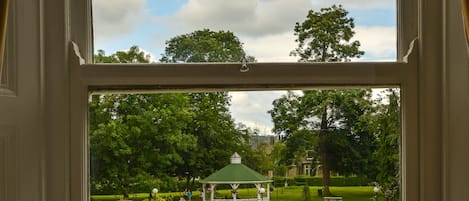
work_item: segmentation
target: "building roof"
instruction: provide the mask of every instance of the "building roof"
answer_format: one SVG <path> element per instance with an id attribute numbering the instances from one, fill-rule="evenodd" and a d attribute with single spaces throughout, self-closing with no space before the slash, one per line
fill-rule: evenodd
<path id="1" fill-rule="evenodd" d="M 246 183 L 268 183 L 273 181 L 271 180 L 248 167 L 242 164 L 241 163 L 240 157 L 236 152 L 232 157 L 232 162 L 232 163 L 226 166 L 220 170 L 212 174 L 206 178 L 200 181 L 200 183 L 226 184 L 233 184 L 237 183 L 241 184 Z M 234 159 L 238 159 L 240 160 L 233 160 Z"/>

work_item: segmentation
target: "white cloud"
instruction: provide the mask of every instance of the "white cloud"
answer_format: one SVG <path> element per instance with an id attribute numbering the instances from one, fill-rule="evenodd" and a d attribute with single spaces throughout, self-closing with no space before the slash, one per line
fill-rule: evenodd
<path id="1" fill-rule="evenodd" d="M 240 40 L 244 43 L 244 47 L 248 54 L 256 57 L 258 62 L 297 62 L 298 58 L 290 56 L 290 51 L 292 51 L 297 45 L 294 40 L 295 40 L 295 36 L 293 35 L 293 31 L 288 32 L 272 35 L 268 35 L 264 37 L 258 37 L 240 36 Z"/>
<path id="2" fill-rule="evenodd" d="M 261 37 L 240 36 L 240 40 L 244 43 L 244 47 L 249 54 L 257 58 L 258 62 L 294 62 L 298 60 L 298 58 L 290 56 L 289 55 L 292 50 L 297 47 L 297 43 L 294 41 L 295 37 L 292 30 L 291 32 L 289 32 Z M 396 27 L 392 26 L 371 26 L 367 27 L 363 26 L 359 26 L 354 28 L 356 33 L 352 40 L 357 40 L 361 42 L 361 50 L 365 51 L 366 55 L 365 59 L 370 60 L 392 60 L 395 58 L 390 58 L 391 55 L 396 55 L 397 35 Z M 358 61 L 363 59 L 354 59 Z"/>
<path id="3" fill-rule="evenodd" d="M 347 9 L 364 9 L 395 8 L 395 0 L 330 0 L 326 1 L 322 0 L 253 0 L 231 1 L 209 0 L 189 0 L 181 9 L 171 16 L 168 16 L 160 21 L 176 30 L 180 33 L 190 32 L 197 29 L 209 28 L 215 30 L 231 30 L 236 34 L 254 37 L 274 34 L 278 34 L 293 30 L 294 24 L 304 20 L 308 11 L 312 9 L 317 10 L 324 7 L 328 7 L 334 4 L 342 4 Z"/>
<path id="4" fill-rule="evenodd" d="M 93 0 L 93 19 L 95 36 L 95 40 L 102 42 L 107 41 L 121 37 L 139 31 L 135 29 L 140 25 L 143 24 L 145 20 L 149 15 L 148 11 L 146 11 L 145 6 L 147 0 L 111 0 L 113 1 L 105 0 Z"/>
<path id="5" fill-rule="evenodd" d="M 335 4 L 336 5 L 341 4 L 346 9 L 370 9 L 395 8 L 396 6 L 396 1 L 394 0 L 313 0 L 311 1 L 313 9 L 318 9 L 326 7 L 329 7 Z"/>
<path id="6" fill-rule="evenodd" d="M 393 58 L 389 58 L 390 55 L 394 55 L 396 51 L 397 41 L 397 34 L 396 27 L 392 26 L 386 27 L 367 27 L 359 26 L 355 28 L 356 33 L 353 40 L 357 40 L 361 42 L 361 50 L 365 51 L 367 57 L 376 60 L 388 60 Z"/>
<path id="7" fill-rule="evenodd" d="M 170 26 L 183 32 L 188 32 L 197 29 L 208 28 L 216 30 L 230 30 L 241 35 L 257 36 L 280 33 L 293 29 L 294 23 L 303 19 L 309 8 L 311 3 L 307 0 L 254 0 L 232 1 L 208 0 L 189 0 L 175 15 L 167 17 L 163 22 Z"/>
<path id="8" fill-rule="evenodd" d="M 272 101 L 278 98 L 282 96 L 280 95 L 286 94 L 286 91 L 256 91 L 254 92 L 230 92 L 231 97 L 232 95 L 230 110 L 236 122 L 240 122 L 252 128 L 258 128 L 262 134 L 270 134 L 273 127 L 271 120 L 270 114 L 267 114 L 268 110 L 272 109 Z"/>

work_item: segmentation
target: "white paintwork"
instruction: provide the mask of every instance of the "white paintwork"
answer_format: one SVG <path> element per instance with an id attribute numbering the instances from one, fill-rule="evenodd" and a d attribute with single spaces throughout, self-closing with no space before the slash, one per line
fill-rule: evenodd
<path id="1" fill-rule="evenodd" d="M 241 158 L 239 154 L 235 152 L 231 157 L 231 164 L 241 164 Z"/>
<path id="2" fill-rule="evenodd" d="M 469 64 L 463 38 L 459 1 L 439 0 L 402 0 L 397 4 L 400 10 L 399 19 L 398 54 L 401 60 L 406 53 L 408 44 L 418 33 L 419 39 L 416 46 L 418 50 L 409 61 L 413 65 L 399 64 L 366 64 L 353 70 L 342 64 L 328 69 L 332 65 L 319 65 L 306 70 L 294 64 L 297 71 L 285 70 L 280 73 L 286 73 L 285 77 L 270 73 L 261 64 L 258 72 L 254 66 L 243 76 L 227 76 L 233 71 L 239 72 L 239 67 L 227 65 L 223 70 L 207 73 L 203 71 L 192 71 L 180 74 L 184 67 L 174 73 L 162 72 L 158 66 L 147 75 L 146 67 L 138 67 L 137 71 L 127 76 L 128 71 L 125 67 L 103 66 L 98 69 L 90 65 L 80 66 L 70 47 L 70 39 L 76 41 L 88 63 L 92 55 L 91 34 L 89 0 L 16 0 L 12 13 L 16 16 L 14 45 L 6 50 L 14 53 L 13 60 L 17 63 L 11 66 L 14 72 L 7 78 L 16 85 L 1 86 L 3 91 L 7 90 L 7 95 L 0 92 L 0 135 L 9 136 L 6 144 L 3 136 L 0 144 L 3 156 L 17 159 L 7 165 L 1 164 L 2 169 L 0 189 L 7 189 L 8 193 L 0 195 L 0 199 L 11 201 L 87 201 L 86 169 L 87 165 L 85 146 L 86 138 L 83 134 L 86 130 L 86 103 L 89 86 L 103 89 L 120 81 L 128 87 L 133 84 L 168 84 L 188 87 L 180 90 L 189 90 L 207 83 L 222 84 L 213 88 L 231 87 L 239 89 L 244 87 L 265 88 L 262 83 L 270 80 L 267 76 L 274 76 L 269 84 L 280 82 L 279 88 L 287 87 L 290 81 L 302 86 L 309 84 L 316 86 L 345 85 L 387 85 L 400 84 L 402 88 L 403 126 L 402 153 L 403 201 L 448 201 L 469 200 L 469 161 L 467 157 L 469 153 L 468 117 L 469 111 Z M 260 76 L 260 81 L 252 80 L 254 75 Z M 209 70 L 206 66 L 196 70 Z M 212 76 L 224 74 L 220 79 Z M 275 70 L 285 68 L 280 65 Z M 195 79 L 188 79 L 193 74 Z"/>

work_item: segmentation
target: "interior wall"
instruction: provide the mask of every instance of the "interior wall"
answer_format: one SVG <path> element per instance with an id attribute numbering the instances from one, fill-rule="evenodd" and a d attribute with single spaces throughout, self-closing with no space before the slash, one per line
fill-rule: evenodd
<path id="1" fill-rule="evenodd" d="M 40 76 L 42 71 L 41 42 L 41 37 L 40 1 L 34 0 L 12 0 L 10 4 L 7 49 L 8 61 L 4 67 L 8 69 L 8 73 L 4 77 L 7 81 L 0 88 L 0 201 L 9 201 L 44 200 L 45 196 L 44 190 L 45 174 L 45 155 L 44 144 L 45 140 L 44 123 L 44 105 L 42 82 L 44 78 Z"/>
<path id="2" fill-rule="evenodd" d="M 444 172 L 443 176 L 444 180 L 445 201 L 469 200 L 469 192 L 467 188 L 469 185 L 469 159 L 468 161 L 469 152 L 469 54 L 467 50 L 463 27 L 460 1 L 454 1 L 448 0 L 446 3 L 446 11 L 445 27 L 446 31 L 445 38 L 445 63 L 444 80 L 443 84 L 444 88 L 445 98 L 443 107 L 444 111 L 444 155 L 445 159 L 443 164 Z"/>

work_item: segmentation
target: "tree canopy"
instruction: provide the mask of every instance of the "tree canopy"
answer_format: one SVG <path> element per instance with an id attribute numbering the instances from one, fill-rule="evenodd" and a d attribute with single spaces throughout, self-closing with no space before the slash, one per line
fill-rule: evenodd
<path id="1" fill-rule="evenodd" d="M 306 132 L 310 135 L 315 135 L 318 143 L 316 149 L 321 162 L 323 173 L 323 190 L 325 196 L 329 195 L 330 170 L 343 171 L 351 171 L 357 161 L 355 156 L 366 154 L 366 151 L 352 150 L 349 145 L 354 142 L 355 137 L 362 139 L 363 131 L 358 128 L 351 122 L 358 120 L 369 103 L 366 98 L 370 92 L 365 90 L 316 90 L 314 91 L 303 91 L 304 95 L 300 97 L 292 95 L 278 99 L 274 104 L 274 108 L 271 113 L 275 126 L 274 131 L 284 131 L 287 136 L 297 132 Z M 365 53 L 359 50 L 360 42 L 356 41 L 349 43 L 355 33 L 353 30 L 354 26 L 354 19 L 347 16 L 348 12 L 341 6 L 334 5 L 328 8 L 322 8 L 318 11 L 310 10 L 302 23 L 296 22 L 293 33 L 297 37 L 298 47 L 292 51 L 291 55 L 300 57 L 299 61 L 306 62 L 346 62 L 355 57 L 359 57 Z M 350 156 L 345 157 L 344 152 Z M 360 105 L 354 102 L 359 101 Z"/>
<path id="2" fill-rule="evenodd" d="M 132 185 L 139 185 L 139 181 L 144 177 L 153 178 L 164 178 L 172 175 L 187 179 L 186 188 L 190 188 L 189 180 L 199 176 L 206 176 L 227 164 L 231 155 L 247 148 L 242 145 L 241 133 L 237 128 L 229 111 L 230 97 L 227 92 L 213 92 L 211 93 L 113 94 L 109 94 L 92 97 L 90 105 L 90 142 L 92 173 L 92 183 L 95 188 L 102 188 L 127 195 Z M 161 62 L 216 62 L 240 61 L 245 55 L 241 42 L 230 32 L 221 31 L 216 32 L 205 29 L 188 34 L 177 36 L 169 40 Z M 108 63 L 149 63 L 149 57 L 136 46 L 132 46 L 128 51 L 120 51 L 108 56 L 100 49 L 95 56 L 95 62 Z"/>
<path id="3" fill-rule="evenodd" d="M 371 157 L 375 144 L 374 138 L 372 133 L 368 131 L 366 125 L 367 115 L 371 113 L 372 108 L 372 103 L 370 99 L 371 94 L 371 90 L 356 89 L 348 89 L 346 90 L 319 90 L 303 91 L 301 95 L 290 92 L 273 102 L 273 109 L 269 111 L 272 117 L 274 124 L 274 131 L 278 134 L 286 135 L 287 157 L 291 159 L 288 163 L 293 164 L 305 160 L 307 151 L 312 149 L 316 153 L 315 158 L 320 161 L 323 172 L 324 191 L 325 195 L 329 194 L 328 190 L 330 173 L 333 170 L 344 175 L 359 174 L 366 174 L 370 163 L 367 159 Z"/>
<path id="4" fill-rule="evenodd" d="M 360 45 L 360 41 L 350 41 L 354 35 L 354 19 L 347 16 L 348 12 L 340 5 L 338 6 L 334 5 L 327 8 L 322 8 L 318 11 L 310 10 L 307 15 L 306 19 L 302 23 L 296 22 L 294 29 L 294 35 L 298 38 L 294 41 L 298 42 L 298 47 L 290 53 L 291 55 L 300 57 L 299 61 L 308 62 L 339 62 L 350 61 L 350 58 L 359 57 L 365 53 L 359 50 Z"/>
<path id="5" fill-rule="evenodd" d="M 204 30 L 199 30 L 186 34 L 181 35 L 174 37 L 167 41 L 165 51 L 162 55 L 161 62 L 170 63 L 206 62 L 238 62 L 247 55 L 243 48 L 243 44 L 240 42 L 239 38 L 229 31 L 220 31 L 216 32 L 208 29 L 202 29 Z M 250 57 L 252 61 L 254 57 Z"/>

